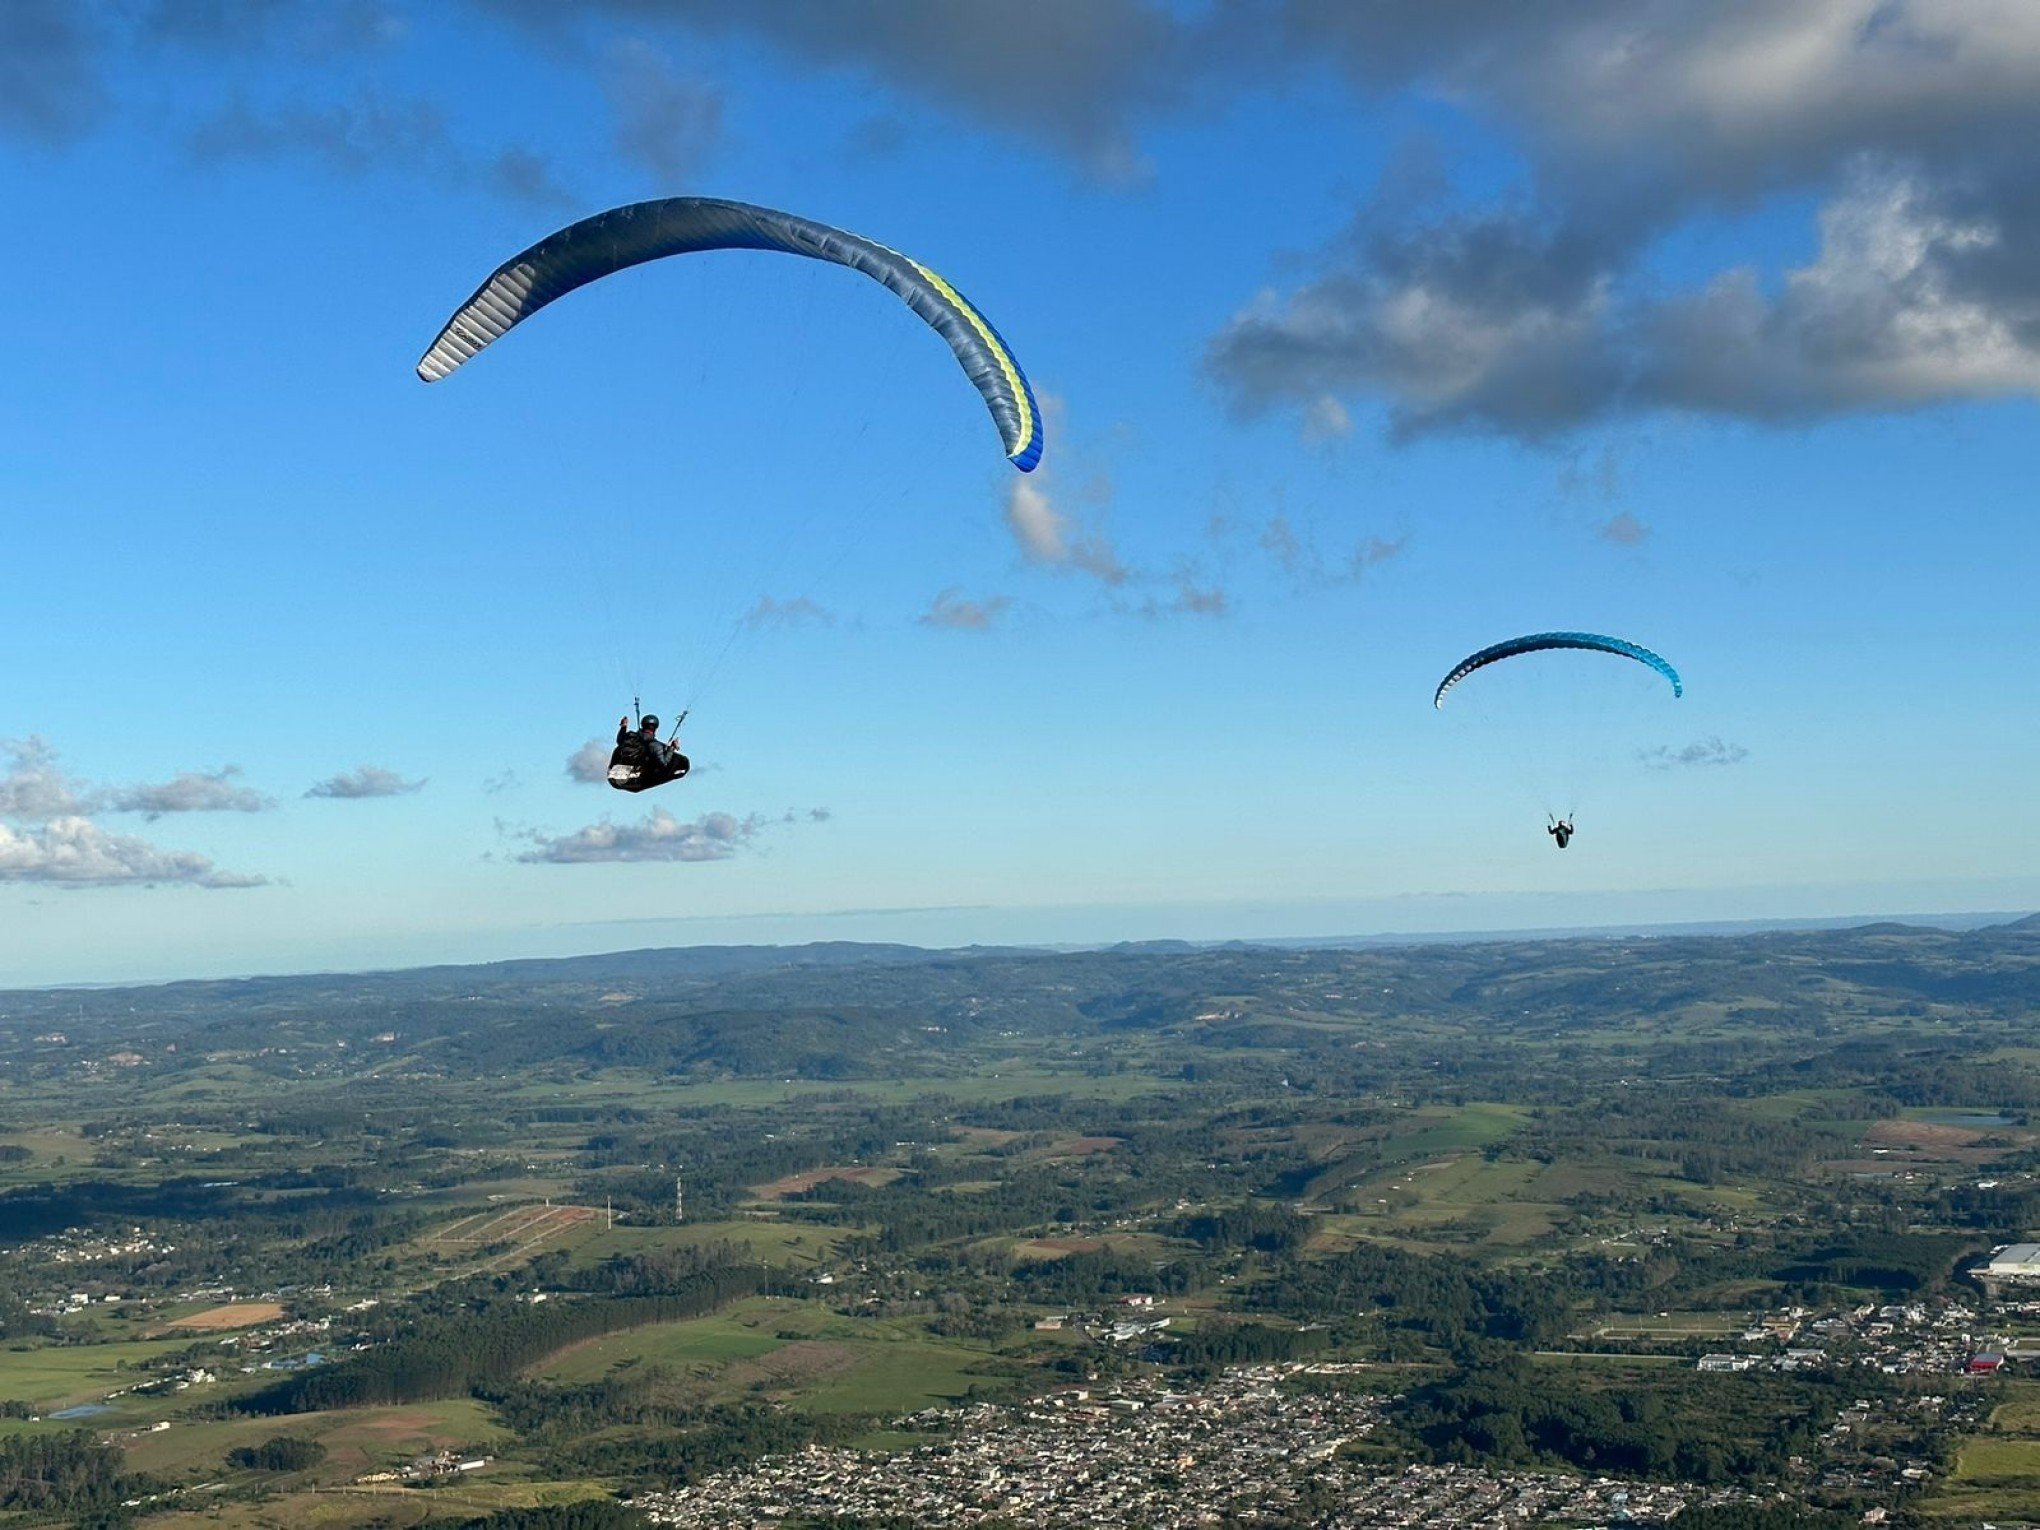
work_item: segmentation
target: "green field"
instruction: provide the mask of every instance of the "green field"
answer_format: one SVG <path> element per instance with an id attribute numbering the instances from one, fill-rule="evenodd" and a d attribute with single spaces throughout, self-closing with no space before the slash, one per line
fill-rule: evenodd
<path id="1" fill-rule="evenodd" d="M 2040 1487 L 2040 1439 L 2004 1439 L 1981 1437 L 1963 1446 L 1958 1456 L 1954 1479 L 1965 1482 L 2026 1482 Z"/>
<path id="2" fill-rule="evenodd" d="M 163 1356 L 192 1347 L 192 1336 L 164 1340 L 0 1349 L 0 1397 L 28 1401 L 45 1413 L 81 1404 L 100 1402 L 108 1393 L 150 1378 L 134 1368 Z"/>
<path id="3" fill-rule="evenodd" d="M 828 1258 L 842 1235 L 841 1230 L 764 1218 L 744 1218 L 730 1221 L 693 1222 L 679 1226 L 640 1227 L 622 1224 L 610 1230 L 593 1227 L 571 1241 L 575 1259 L 579 1264 L 655 1250 L 706 1247 L 725 1242 L 741 1246 L 766 1263 L 809 1266 Z"/>
<path id="4" fill-rule="evenodd" d="M 640 1328 L 579 1344 L 532 1369 L 535 1377 L 551 1382 L 588 1382 L 638 1366 L 671 1368 L 698 1381 L 703 1397 L 729 1401 L 768 1396 L 811 1411 L 897 1414 L 964 1397 L 974 1385 L 993 1385 L 996 1373 L 978 1370 L 992 1361 L 988 1350 L 932 1339 L 912 1321 L 847 1320 L 813 1303 L 767 1298 L 743 1302 L 715 1316 Z"/>
<path id="5" fill-rule="evenodd" d="M 135 1469 L 176 1475 L 228 1471 L 223 1461 L 229 1449 L 257 1444 L 279 1434 L 314 1439 L 328 1448 L 327 1459 L 306 1476 L 325 1484 L 344 1483 L 363 1473 L 397 1467 L 415 1456 L 444 1448 L 473 1447 L 484 1450 L 509 1438 L 486 1405 L 468 1398 L 395 1407 L 219 1421 L 175 1421 L 167 1431 L 140 1434 L 124 1447 Z"/>
<path id="6" fill-rule="evenodd" d="M 623 1364 L 657 1364 L 684 1368 L 703 1366 L 718 1368 L 731 1361 L 769 1353 L 785 1342 L 774 1336 L 777 1329 L 797 1324 L 815 1327 L 800 1303 L 762 1298 L 708 1317 L 635 1329 L 582 1343 L 531 1368 L 537 1378 L 559 1382 L 585 1382 L 599 1379 Z"/>
<path id="7" fill-rule="evenodd" d="M 590 1482 L 535 1483 L 518 1479 L 494 1466 L 426 1489 L 387 1483 L 287 1491 L 259 1503 L 242 1502 L 216 1495 L 189 1494 L 186 1501 L 204 1502 L 205 1508 L 152 1514 L 146 1522 L 151 1530 L 325 1530 L 370 1526 L 378 1530 L 404 1530 L 426 1523 L 445 1524 L 510 1509 L 570 1503 L 585 1499 L 610 1497 L 602 1484 Z"/>

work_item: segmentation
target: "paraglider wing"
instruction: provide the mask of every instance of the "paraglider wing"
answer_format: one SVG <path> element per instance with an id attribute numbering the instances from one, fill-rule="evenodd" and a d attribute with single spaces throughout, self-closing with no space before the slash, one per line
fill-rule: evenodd
<path id="1" fill-rule="evenodd" d="M 1675 697 L 1683 695 L 1682 681 L 1673 666 L 1658 654 L 1635 643 L 1611 636 L 1579 632 L 1549 632 L 1522 636 L 1489 646 L 1469 656 L 1453 668 L 1440 683 L 1434 696 L 1434 707 L 1441 707 L 1447 692 L 1472 673 L 1488 665 L 1523 654 L 1554 649 L 1573 649 L 1598 651 L 1640 662 L 1662 674 L 1670 683 Z"/>
<path id="2" fill-rule="evenodd" d="M 983 398 L 999 430 L 1009 459 L 1023 472 L 1035 468 L 1044 448 L 1039 408 L 1015 357 L 987 319 L 938 274 L 901 254 L 862 237 L 788 213 L 720 199 L 682 197 L 638 203 L 610 210 L 560 230 L 500 266 L 450 319 L 418 365 L 418 376 L 429 383 L 443 378 L 525 318 L 574 289 L 631 266 L 672 255 L 727 249 L 779 251 L 848 266 L 884 284 L 942 336 Z"/>

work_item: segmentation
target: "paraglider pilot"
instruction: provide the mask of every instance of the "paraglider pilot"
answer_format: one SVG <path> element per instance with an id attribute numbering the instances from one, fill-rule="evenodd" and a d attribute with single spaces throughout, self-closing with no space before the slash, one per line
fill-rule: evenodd
<path id="1" fill-rule="evenodd" d="M 678 751 L 675 741 L 662 741 L 658 736 L 659 718 L 647 713 L 635 730 L 627 717 L 621 718 L 608 776 L 609 784 L 621 790 L 638 791 L 679 779 L 688 773 L 691 761 Z"/>
<path id="2" fill-rule="evenodd" d="M 1566 848 L 1570 838 L 1575 831 L 1569 817 L 1556 820 L 1547 826 L 1547 833 L 1553 836 L 1557 848 L 1562 850 Z"/>

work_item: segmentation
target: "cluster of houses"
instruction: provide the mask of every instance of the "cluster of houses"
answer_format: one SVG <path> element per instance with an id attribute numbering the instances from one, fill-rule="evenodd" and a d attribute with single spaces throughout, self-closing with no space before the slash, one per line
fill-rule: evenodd
<path id="1" fill-rule="evenodd" d="M 117 1260 L 142 1261 L 174 1253 L 175 1245 L 157 1240 L 136 1225 L 121 1233 L 95 1232 L 72 1227 L 47 1237 L 16 1245 L 8 1252 L 33 1267 L 98 1264 Z M 84 1293 L 64 1293 L 32 1310 L 49 1315 L 66 1315 L 94 1302 L 94 1296 Z M 110 1302 L 121 1299 L 118 1295 L 101 1293 L 97 1299 Z"/>
<path id="2" fill-rule="evenodd" d="M 1997 1374 L 2018 1351 L 2001 1336 L 1985 1333 L 1980 1312 L 1962 1301 L 1943 1297 L 1931 1303 L 1863 1305 L 1846 1312 L 1818 1315 L 1803 1307 L 1788 1307 L 1754 1321 L 1741 1335 L 1743 1343 L 1763 1348 L 1701 1355 L 1696 1363 L 1699 1371 L 1726 1372 L 1872 1367 L 1886 1374 Z"/>
<path id="3" fill-rule="evenodd" d="M 1133 1379 L 1101 1391 L 1066 1389 L 1022 1405 L 932 1409 L 898 1422 L 900 1427 L 939 1435 L 930 1443 L 890 1455 L 818 1447 L 760 1461 L 680 1490 L 642 1494 L 634 1502 L 656 1524 L 699 1530 L 737 1524 L 865 1519 L 941 1526 L 1015 1522 L 1052 1529 L 1294 1522 L 1307 1501 L 1311 1522 L 1332 1526 L 1431 1526 L 1594 1522 L 1663 1523 L 1695 1502 L 1750 1502 L 1748 1495 L 1704 1495 L 1695 1488 L 1548 1473 L 1371 1463 L 1342 1454 L 1342 1448 L 1369 1435 L 1381 1421 L 1381 1400 L 1354 1389 L 1364 1365 L 1287 1363 L 1233 1368 L 1196 1391 L 1172 1391 L 1161 1378 Z"/>

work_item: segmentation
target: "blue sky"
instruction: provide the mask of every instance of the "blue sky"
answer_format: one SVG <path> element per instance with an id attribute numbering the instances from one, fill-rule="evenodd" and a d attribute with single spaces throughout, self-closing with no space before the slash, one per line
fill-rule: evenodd
<path id="1" fill-rule="evenodd" d="M 991 3 L 602 0 L 574 11 L 511 0 L 223 0 L 154 6 L 18 0 L 0 18 L 0 184 L 16 235 L 0 308 L 0 486 L 12 578 L 0 618 L 0 982 L 85 981 L 536 954 L 701 940 L 1087 941 L 2024 908 L 2040 904 L 2028 657 L 2040 632 L 2032 460 L 2040 369 L 2040 174 L 2016 152 L 2040 122 L 2040 17 L 2019 6 L 1819 2 L 1316 7 L 1305 0 L 1057 0 L 1020 39 Z M 686 193 L 754 200 L 860 231 L 934 266 L 996 320 L 1050 406 L 1045 465 L 1022 480 L 944 347 L 881 289 L 848 272 L 763 254 L 672 260 L 575 293 L 433 388 L 411 368 L 446 316 L 499 261 L 570 219 L 633 199 Z M 1576 661 L 1429 705 L 1436 679 L 1468 650 L 1551 626 L 1617 631 L 1671 656 L 1688 681 L 1681 702 Z M 695 777 L 641 799 L 573 779 L 567 762 L 636 692 L 686 726 Z M 1557 792 L 1581 823 L 1563 857 L 1540 831 Z"/>

